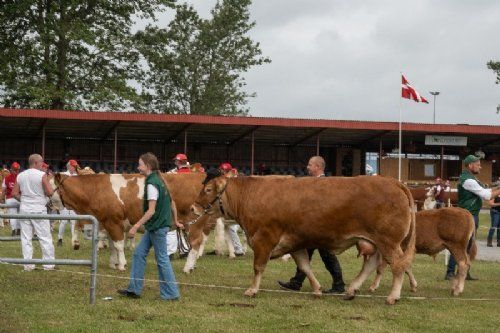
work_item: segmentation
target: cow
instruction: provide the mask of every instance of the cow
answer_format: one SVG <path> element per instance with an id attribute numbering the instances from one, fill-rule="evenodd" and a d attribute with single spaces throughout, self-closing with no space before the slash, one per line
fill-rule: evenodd
<path id="1" fill-rule="evenodd" d="M 56 174 L 53 181 L 53 185 L 57 190 L 52 199 L 53 205 L 57 208 L 67 207 L 74 210 L 79 214 L 87 214 L 95 216 L 99 221 L 102 228 L 106 230 L 111 240 L 110 245 L 110 267 L 114 269 L 125 270 L 126 261 L 124 253 L 124 233 L 127 224 L 133 225 L 143 216 L 143 202 L 144 176 L 137 174 L 96 174 L 71 177 L 60 174 Z M 176 205 L 179 220 L 192 220 L 193 218 L 190 214 L 190 206 L 199 192 L 204 175 L 199 173 L 192 173 L 188 174 L 162 174 L 172 198 Z"/>
<path id="2" fill-rule="evenodd" d="M 444 249 L 448 249 L 456 259 L 458 264 L 458 272 L 457 277 L 452 283 L 452 295 L 457 296 L 463 292 L 466 275 L 470 265 L 470 261 L 475 259 L 477 248 L 474 238 L 475 226 L 472 215 L 466 209 L 452 207 L 435 210 L 429 210 L 416 213 L 416 253 L 429 255 L 434 257 Z M 375 291 L 379 286 L 382 274 L 386 266 L 386 262 L 380 261 L 375 279 L 369 288 L 370 291 Z M 417 287 L 417 283 L 411 271 L 407 270 L 412 291 L 415 292 Z"/>
<path id="3" fill-rule="evenodd" d="M 409 189 L 414 199 L 417 211 L 423 210 L 425 201 L 429 196 L 428 194 L 430 189 L 430 187 L 413 187 L 415 188 L 410 187 Z"/>
<path id="4" fill-rule="evenodd" d="M 352 299 L 370 273 L 376 269 L 379 256 L 390 265 L 393 275 L 393 283 L 391 292 L 386 300 L 387 304 L 393 304 L 399 299 L 405 270 L 410 266 L 415 250 L 415 222 L 413 208 L 413 199 L 408 189 L 402 183 L 390 178 L 361 176 L 357 177 L 289 178 L 246 177 L 228 178 L 215 176 L 215 178 L 207 177 L 206 183 L 192 207 L 192 212 L 199 216 L 208 215 L 236 220 L 247 235 L 248 244 L 252 247 L 254 254 L 254 277 L 251 285 L 244 293 L 248 296 L 255 296 L 258 292 L 262 275 L 269 260 L 290 253 L 298 266 L 308 277 L 315 295 L 321 295 L 321 286 L 312 272 L 307 254 L 306 248 L 325 248 L 339 254 L 362 240 L 377 248 L 377 253 L 364 262 L 362 270 L 349 286 L 344 298 Z"/>

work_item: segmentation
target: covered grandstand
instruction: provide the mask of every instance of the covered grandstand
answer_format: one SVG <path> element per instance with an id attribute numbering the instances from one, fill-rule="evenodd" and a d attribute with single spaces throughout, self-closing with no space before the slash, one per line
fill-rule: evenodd
<path id="1" fill-rule="evenodd" d="M 325 157 L 328 174 L 348 176 L 364 174 L 367 154 L 378 156 L 376 168 L 379 173 L 394 176 L 393 159 L 390 154 L 397 147 L 398 135 L 398 122 L 382 122 L 273 118 L 142 114 L 138 113 L 11 109 L 0 108 L 0 130 L 2 141 L 0 145 L 0 163 L 7 164 L 16 159 L 25 167 L 27 156 L 35 151 L 41 153 L 50 164 L 54 171 L 59 171 L 67 158 L 74 158 L 100 172 L 135 172 L 137 156 L 149 150 L 158 156 L 165 171 L 173 166 L 172 158 L 176 153 L 183 152 L 187 154 L 191 162 L 200 162 L 206 167 L 213 167 L 224 161 L 228 161 L 246 174 L 261 173 L 265 167 L 267 173 L 304 175 L 305 167 L 310 156 L 319 154 Z M 434 177 L 421 172 L 426 160 L 433 161 L 436 167 L 435 174 L 451 179 L 459 173 L 461 166 L 459 158 L 479 150 L 485 153 L 485 167 L 482 179 L 488 183 L 499 176 L 500 127 L 462 124 L 429 124 L 403 123 L 403 154 L 408 158 L 404 164 L 403 180 Z M 425 145 L 425 135 L 433 135 L 466 137 L 467 146 Z"/>

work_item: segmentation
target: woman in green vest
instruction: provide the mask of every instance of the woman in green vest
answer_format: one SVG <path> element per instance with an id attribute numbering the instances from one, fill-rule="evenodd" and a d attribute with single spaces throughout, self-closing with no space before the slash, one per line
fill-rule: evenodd
<path id="1" fill-rule="evenodd" d="M 133 256 L 130 280 L 128 289 L 118 290 L 118 293 L 133 298 L 139 298 L 143 287 L 144 272 L 146 265 L 146 259 L 151 247 L 154 247 L 159 276 L 160 296 L 162 300 L 177 300 L 180 296 L 176 280 L 174 274 L 167 252 L 166 235 L 171 225 L 172 218 L 171 213 L 171 200 L 170 195 L 159 170 L 159 163 L 155 155 L 151 153 L 147 153 L 140 156 L 138 169 L 140 173 L 146 177 L 145 182 L 143 205 L 144 214 L 138 222 L 130 229 L 129 234 L 133 236 L 137 231 L 141 225 L 145 226 L 146 231 L 135 251 Z"/>

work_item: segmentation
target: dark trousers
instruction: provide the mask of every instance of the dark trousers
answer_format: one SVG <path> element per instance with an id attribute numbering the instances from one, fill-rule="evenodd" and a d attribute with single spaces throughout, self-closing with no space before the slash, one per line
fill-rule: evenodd
<path id="1" fill-rule="evenodd" d="M 325 249 L 318 249 L 318 251 L 324 264 L 326 269 L 330 272 L 333 280 L 332 287 L 337 288 L 346 286 L 343 279 L 341 266 L 336 256 Z M 295 285 L 301 288 L 302 284 L 306 277 L 306 274 L 297 267 L 295 276 L 290 279 L 290 283 Z M 308 253 L 310 262 L 313 254 L 316 249 L 308 249 L 307 251 Z"/>
<path id="2" fill-rule="evenodd" d="M 456 265 L 456 261 L 452 254 L 450 256 L 447 268 L 447 274 L 454 274 L 455 272 Z M 473 215 L 474 220 L 475 224 L 475 229 L 477 232 L 479 221 L 479 216 L 477 215 Z M 471 241 L 470 240 L 468 246 L 467 250 L 469 250 L 472 245 Z"/>

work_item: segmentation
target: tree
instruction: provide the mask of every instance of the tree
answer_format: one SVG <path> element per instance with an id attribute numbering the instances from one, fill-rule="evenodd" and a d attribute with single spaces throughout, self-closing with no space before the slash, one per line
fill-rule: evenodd
<path id="1" fill-rule="evenodd" d="M 489 69 L 493 70 L 496 74 L 496 82 L 494 83 L 499 84 L 500 82 L 500 61 L 489 61 L 487 65 Z M 500 113 L 500 103 L 497 107 L 497 114 Z"/>
<path id="2" fill-rule="evenodd" d="M 116 109 L 125 108 L 137 101 L 139 97 L 134 88 L 128 84 L 128 80 L 134 79 L 137 75 L 139 55 L 133 44 L 131 29 L 134 15 L 138 15 L 142 18 L 153 18 L 155 13 L 173 5 L 173 0 L 89 0 L 85 1 L 69 0 L 20 0 L 16 1 L 3 1 L 0 6 L 0 104 L 9 107 L 64 109 Z"/>
<path id="3" fill-rule="evenodd" d="M 260 45 L 246 35 L 255 26 L 255 22 L 250 22 L 249 11 L 251 0 L 223 0 L 217 2 L 211 13 L 211 19 L 201 19 L 192 6 L 185 4 L 178 5 L 175 18 L 164 29 L 150 25 L 144 30 L 136 33 L 136 43 L 147 64 L 147 68 L 142 74 L 143 100 L 142 109 L 151 112 L 175 114 L 242 115 L 249 113 L 245 106 L 249 97 L 254 97 L 255 93 L 249 93 L 244 90 L 246 83 L 242 74 L 254 66 L 271 62 L 268 58 L 261 56 Z"/>

